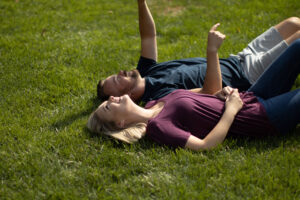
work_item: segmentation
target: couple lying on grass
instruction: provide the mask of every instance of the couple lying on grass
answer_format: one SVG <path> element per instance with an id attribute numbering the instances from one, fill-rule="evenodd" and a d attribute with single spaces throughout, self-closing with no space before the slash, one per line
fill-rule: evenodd
<path id="1" fill-rule="evenodd" d="M 218 24 L 214 25 L 208 33 L 207 58 L 193 58 L 157 63 L 156 31 L 153 19 L 145 1 L 138 0 L 140 33 L 141 39 L 141 56 L 136 70 L 128 71 L 120 71 L 118 75 L 113 75 L 98 83 L 97 88 L 99 98 L 103 99 L 108 98 L 91 114 L 87 125 L 90 130 L 97 133 L 108 135 L 125 142 L 132 143 L 137 141 L 145 135 L 156 142 L 176 147 L 188 148 L 193 150 L 210 149 L 221 143 L 227 135 L 241 135 L 259 137 L 270 135 L 284 134 L 297 126 L 300 121 L 300 89 L 290 91 L 300 71 L 300 19 L 296 17 L 289 18 L 271 28 L 255 39 L 241 52 L 226 59 L 219 59 L 217 52 L 226 36 L 217 30 Z M 137 105 L 138 100 L 146 103 L 144 108 Z"/>

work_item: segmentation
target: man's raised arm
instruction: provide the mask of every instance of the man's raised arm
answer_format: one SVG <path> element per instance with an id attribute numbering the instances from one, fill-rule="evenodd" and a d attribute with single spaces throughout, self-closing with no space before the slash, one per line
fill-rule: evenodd
<path id="1" fill-rule="evenodd" d="M 217 28 L 220 24 L 218 23 L 213 26 L 210 30 L 208 35 L 207 52 L 207 68 L 202 92 L 208 94 L 213 94 L 217 92 L 222 89 L 222 79 L 219 60 L 218 51 L 222 43 L 225 38 L 225 35 L 216 30 Z"/>
<path id="2" fill-rule="evenodd" d="M 216 30 L 220 23 L 213 25 L 208 34 L 207 53 L 207 66 L 205 78 L 203 86 L 203 88 L 199 88 L 191 89 L 190 91 L 197 93 L 212 94 L 214 94 L 218 92 L 222 89 L 222 78 L 219 60 L 218 51 L 222 43 L 225 38 L 225 35 Z"/>
<path id="3" fill-rule="evenodd" d="M 156 35 L 156 31 L 155 24 L 150 11 L 147 5 L 146 0 L 137 0 L 138 2 L 139 25 L 139 28 L 141 40 L 141 56 L 152 59 L 156 61 L 157 61 L 157 48 Z"/>

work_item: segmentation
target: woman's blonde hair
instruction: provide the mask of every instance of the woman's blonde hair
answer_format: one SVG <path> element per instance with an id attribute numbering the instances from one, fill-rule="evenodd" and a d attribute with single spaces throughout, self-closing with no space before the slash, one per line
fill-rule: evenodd
<path id="1" fill-rule="evenodd" d="M 145 135 L 146 128 L 146 124 L 144 123 L 138 123 L 133 126 L 123 129 L 118 128 L 115 124 L 114 122 L 106 122 L 100 119 L 94 111 L 90 116 L 87 123 L 87 127 L 90 131 L 95 133 L 108 135 L 114 138 L 122 141 L 131 144 L 138 141 L 140 139 Z"/>

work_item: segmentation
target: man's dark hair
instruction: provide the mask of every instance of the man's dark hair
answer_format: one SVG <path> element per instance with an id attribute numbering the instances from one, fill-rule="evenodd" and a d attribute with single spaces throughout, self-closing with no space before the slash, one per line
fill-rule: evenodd
<path id="1" fill-rule="evenodd" d="M 102 101 L 104 101 L 108 99 L 110 97 L 104 93 L 104 87 L 103 89 L 104 81 L 102 80 L 100 80 L 97 85 L 97 97 Z"/>

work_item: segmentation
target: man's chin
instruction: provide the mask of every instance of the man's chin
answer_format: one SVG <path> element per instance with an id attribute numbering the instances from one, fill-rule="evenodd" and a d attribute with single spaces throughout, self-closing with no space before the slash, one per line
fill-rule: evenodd
<path id="1" fill-rule="evenodd" d="M 132 70 L 130 76 L 133 78 L 137 79 L 140 75 L 141 74 L 137 71 L 139 70 Z"/>

